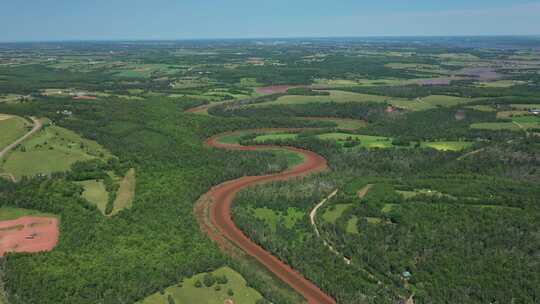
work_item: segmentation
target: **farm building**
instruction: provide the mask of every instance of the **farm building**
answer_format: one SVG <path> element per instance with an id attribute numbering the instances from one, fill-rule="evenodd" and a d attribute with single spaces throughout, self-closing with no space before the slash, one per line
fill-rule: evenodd
<path id="1" fill-rule="evenodd" d="M 529 111 L 528 111 L 530 114 L 540 116 L 540 109 L 529 109 Z"/>

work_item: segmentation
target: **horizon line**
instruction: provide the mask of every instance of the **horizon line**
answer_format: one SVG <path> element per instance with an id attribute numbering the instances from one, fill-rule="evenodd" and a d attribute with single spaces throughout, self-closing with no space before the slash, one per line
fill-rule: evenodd
<path id="1" fill-rule="evenodd" d="M 169 42 L 192 41 L 219 41 L 250 40 L 299 40 L 304 39 L 308 40 L 323 39 L 362 39 L 385 38 L 491 38 L 502 37 L 513 38 L 540 38 L 540 34 L 476 34 L 472 35 L 464 34 L 440 35 L 432 35 L 412 34 L 410 35 L 374 35 L 352 36 L 298 36 L 282 37 L 278 36 L 270 37 L 259 37 L 255 36 L 251 37 L 230 37 L 210 38 L 206 37 L 192 38 L 158 38 L 154 39 L 150 38 L 123 38 L 101 39 L 92 39 L 88 38 L 78 39 L 55 39 L 5 40 L 0 40 L 0 44 L 31 43 L 58 43 L 81 42 Z"/>

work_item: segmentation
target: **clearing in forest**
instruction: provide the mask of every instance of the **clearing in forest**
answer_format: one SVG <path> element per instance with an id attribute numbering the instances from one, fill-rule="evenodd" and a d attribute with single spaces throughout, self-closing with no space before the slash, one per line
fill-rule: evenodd
<path id="1" fill-rule="evenodd" d="M 83 138 L 75 132 L 56 126 L 48 126 L 34 135 L 7 156 L 5 163 L 1 165 L 2 171 L 12 173 L 15 177 L 19 178 L 23 176 L 31 176 L 39 174 L 48 174 L 56 172 L 68 171 L 73 163 L 98 158 L 106 160 L 112 156 L 109 152 L 102 147 L 97 142 Z"/>
<path id="2" fill-rule="evenodd" d="M 260 293 L 254 289 L 248 286 L 246 281 L 239 273 L 228 267 L 222 267 L 210 274 L 204 273 L 198 274 L 190 278 L 184 280 L 177 285 L 166 288 L 163 293 L 156 293 L 146 298 L 137 304 L 169 304 L 168 299 L 171 298 L 178 304 L 188 303 L 207 304 L 221 304 L 225 303 L 246 304 L 255 304 L 263 298 Z"/>
<path id="3" fill-rule="evenodd" d="M 21 117 L 2 114 L 0 114 L 0 150 L 1 150 L 9 145 L 14 142 L 28 132 L 31 127 L 31 123 L 30 123 L 25 119 Z"/>
<path id="4" fill-rule="evenodd" d="M 122 210 L 131 207 L 135 196 L 136 174 L 134 168 L 130 168 L 120 183 L 120 186 L 118 191 L 117 196 L 114 202 L 114 207 L 112 213 L 111 211 L 111 216 L 116 214 Z"/>
<path id="5" fill-rule="evenodd" d="M 81 196 L 88 201 L 93 204 L 104 214 L 106 209 L 107 203 L 109 199 L 109 195 L 102 180 L 89 180 L 85 181 L 78 182 L 76 183 L 83 186 L 84 190 Z"/>

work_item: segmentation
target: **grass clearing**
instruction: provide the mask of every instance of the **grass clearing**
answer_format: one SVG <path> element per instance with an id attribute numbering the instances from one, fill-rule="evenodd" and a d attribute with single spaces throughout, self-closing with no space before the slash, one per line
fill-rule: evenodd
<path id="1" fill-rule="evenodd" d="M 114 207 L 111 213 L 111 217 L 122 210 L 127 208 L 131 208 L 135 196 L 136 180 L 136 173 L 134 168 L 130 168 L 120 183 L 116 198 L 114 202 Z"/>
<path id="2" fill-rule="evenodd" d="M 369 225 L 370 224 L 378 224 L 382 223 L 383 220 L 381 218 L 371 217 L 367 217 L 365 218 Z"/>
<path id="3" fill-rule="evenodd" d="M 540 128 L 540 117 L 529 115 L 522 116 L 515 116 L 511 117 L 512 122 L 498 122 L 478 123 L 472 124 L 470 127 L 474 129 L 500 130 L 521 131 L 523 127 L 523 129 L 527 129 Z"/>
<path id="4" fill-rule="evenodd" d="M 516 131 L 520 131 L 520 129 L 518 126 L 511 122 L 486 122 L 484 123 L 475 123 L 470 126 L 473 129 L 497 130 L 505 130 Z"/>
<path id="5" fill-rule="evenodd" d="M 523 81 L 505 80 L 496 80 L 498 81 L 483 82 L 479 82 L 475 84 L 475 86 L 483 88 L 509 88 L 518 85 L 522 85 L 527 83 Z"/>
<path id="6" fill-rule="evenodd" d="M 401 100 L 393 101 L 392 104 L 398 107 L 413 111 L 420 111 L 432 109 L 438 107 L 450 107 L 474 101 L 474 99 L 466 98 L 462 97 L 458 97 L 443 95 L 431 95 L 429 96 L 412 100 Z"/>
<path id="7" fill-rule="evenodd" d="M 339 103 L 354 102 L 386 102 L 395 106 L 412 111 L 421 111 L 435 108 L 439 106 L 444 107 L 449 107 L 467 103 L 475 100 L 476 99 L 442 95 L 431 95 L 423 98 L 411 99 L 358 93 L 335 90 L 329 90 L 330 96 L 313 96 L 291 95 L 283 96 L 274 101 L 270 101 L 258 104 L 250 105 L 255 107 L 259 106 L 274 105 L 288 105 L 333 102 Z"/>
<path id="8" fill-rule="evenodd" d="M 246 87 L 256 87 L 264 85 L 258 82 L 257 82 L 256 78 L 251 78 L 247 77 L 245 78 L 241 78 L 240 83 L 241 86 Z"/>
<path id="9" fill-rule="evenodd" d="M 441 151 L 460 151 L 464 150 L 473 146 L 474 144 L 473 142 L 459 141 L 438 141 L 436 142 L 423 142 L 421 143 L 421 147 L 426 148 L 432 148 Z"/>
<path id="10" fill-rule="evenodd" d="M 386 214 L 387 213 L 391 212 L 392 211 L 398 206 L 400 205 L 394 204 L 384 204 L 384 205 L 381 210 L 381 212 Z"/>
<path id="11" fill-rule="evenodd" d="M 265 142 L 266 141 L 283 140 L 296 139 L 298 136 L 298 134 L 290 133 L 271 133 L 269 134 L 265 134 L 257 136 L 254 140 L 255 141 L 259 143 Z"/>
<path id="12" fill-rule="evenodd" d="M 336 140 L 339 144 L 344 145 L 348 141 L 359 141 L 360 143 L 357 147 L 372 148 L 389 148 L 393 147 L 391 138 L 377 136 L 363 135 L 343 133 L 326 133 L 328 134 L 323 134 L 316 136 L 323 140 Z"/>
<path id="13" fill-rule="evenodd" d="M 240 132 L 238 133 L 226 134 L 218 138 L 218 142 L 222 144 L 239 144 L 240 140 L 248 133 L 244 132 Z"/>
<path id="14" fill-rule="evenodd" d="M 161 76 L 174 74 L 180 72 L 180 67 L 172 66 L 165 64 L 129 64 L 124 67 L 112 70 L 115 72 L 114 76 L 124 78 L 148 78 L 155 75 L 159 75 Z"/>
<path id="15" fill-rule="evenodd" d="M 337 220 L 341 217 L 346 210 L 352 206 L 352 204 L 334 204 L 336 205 L 332 205 L 322 214 L 322 218 L 325 222 L 335 224 Z"/>
<path id="16" fill-rule="evenodd" d="M 355 234 L 359 234 L 358 225 L 357 226 L 358 220 L 359 219 L 355 216 L 352 217 L 352 218 L 348 220 L 346 226 L 346 230 L 348 233 Z"/>
<path id="17" fill-rule="evenodd" d="M 353 80 L 345 79 L 315 79 L 314 83 L 312 86 L 313 88 L 336 87 L 342 87 L 365 86 L 397 86 L 415 84 L 417 80 L 409 79 L 387 78 L 383 78 L 379 79 L 357 79 Z"/>
<path id="18" fill-rule="evenodd" d="M 361 120 L 355 119 L 332 118 L 328 117 L 328 118 L 324 117 L 307 117 L 303 118 L 298 118 L 304 120 L 317 121 L 332 122 L 336 124 L 338 129 L 347 130 L 355 130 L 366 127 L 367 126 L 367 122 Z"/>
<path id="19" fill-rule="evenodd" d="M 56 126 L 47 126 L 23 143 L 15 150 L 8 155 L 1 167 L 2 171 L 12 173 L 18 179 L 23 176 L 30 176 L 40 174 L 49 174 L 53 172 L 57 172 L 68 171 L 73 163 L 98 158 L 105 160 L 113 156 L 109 152 L 99 145 L 97 142 L 83 138 L 75 132 Z"/>
<path id="20" fill-rule="evenodd" d="M 32 128 L 32 124 L 22 117 L 0 114 L 0 150 L 6 147 L 14 142 L 28 132 Z"/>
<path id="21" fill-rule="evenodd" d="M 303 155 L 292 151 L 281 149 L 276 149 L 271 151 L 273 151 L 276 155 L 281 156 L 286 158 L 287 162 L 289 168 L 292 168 L 303 163 L 305 159 Z"/>
<path id="22" fill-rule="evenodd" d="M 389 103 L 393 102 L 397 100 L 404 100 L 400 98 L 392 98 L 385 96 L 365 94 L 342 91 L 332 90 L 327 92 L 331 94 L 328 96 L 312 96 L 290 95 L 283 96 L 279 98 L 275 101 L 271 101 L 258 104 L 253 106 L 259 106 L 271 104 L 274 105 L 280 105 L 303 104 L 311 103 L 330 102 L 342 103 L 349 102 L 384 102 L 388 101 Z"/>
<path id="23" fill-rule="evenodd" d="M 280 213 L 268 208 L 257 208 L 253 210 L 256 218 L 263 220 L 271 227 L 273 231 L 276 231 L 278 225 L 283 225 L 290 230 L 298 221 L 302 220 L 305 215 L 305 213 L 297 209 L 298 208 L 289 207 L 286 214 Z"/>
<path id="24" fill-rule="evenodd" d="M 45 213 L 34 210 L 19 208 L 3 207 L 1 208 L 0 209 L 0 221 L 13 220 L 26 216 L 35 216 L 52 217 L 56 217 L 56 215 L 52 214 Z"/>
<path id="25" fill-rule="evenodd" d="M 538 104 L 511 104 L 511 107 L 516 109 L 517 110 L 526 110 L 524 111 L 531 109 L 536 109 L 540 108 L 540 103 Z"/>
<path id="26" fill-rule="evenodd" d="M 506 119 L 514 117 L 514 116 L 527 115 L 528 112 L 523 110 L 514 110 L 512 111 L 501 111 L 497 112 L 496 117 L 500 119 Z"/>
<path id="27" fill-rule="evenodd" d="M 494 112 L 498 111 L 491 106 L 487 105 L 475 105 L 473 106 L 468 106 L 465 108 L 469 108 L 477 111 L 488 112 Z"/>
<path id="28" fill-rule="evenodd" d="M 536 116 L 529 115 L 525 116 L 514 116 L 512 119 L 512 121 L 522 124 L 540 124 L 540 117 Z"/>
<path id="29" fill-rule="evenodd" d="M 84 190 L 81 196 L 88 201 L 93 204 L 104 214 L 106 209 L 107 203 L 109 198 L 109 194 L 106 190 L 103 181 L 99 180 L 93 180 L 78 182 L 76 183 L 83 186 Z"/>
<path id="30" fill-rule="evenodd" d="M 156 293 L 137 303 L 140 304 L 169 304 L 168 297 L 172 297 L 176 304 L 220 304 L 229 303 L 227 300 L 233 300 L 230 303 L 239 304 L 255 304 L 258 300 L 262 299 L 262 295 L 254 289 L 248 286 L 246 281 L 239 273 L 228 267 L 223 267 L 211 273 L 215 277 L 225 276 L 228 282 L 224 284 L 219 284 L 216 282 L 213 286 L 207 287 L 203 284 L 200 288 L 194 287 L 197 281 L 203 282 L 204 274 L 198 274 L 190 278 L 186 279 L 177 286 L 172 286 L 165 289 L 163 294 Z M 233 295 L 228 294 L 230 289 Z M 217 291 L 216 286 L 220 286 Z"/>

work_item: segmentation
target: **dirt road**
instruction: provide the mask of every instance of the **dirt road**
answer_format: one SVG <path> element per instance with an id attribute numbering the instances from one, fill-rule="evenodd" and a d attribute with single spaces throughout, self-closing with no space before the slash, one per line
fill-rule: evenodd
<path id="1" fill-rule="evenodd" d="M 337 195 L 338 191 L 339 190 L 336 190 L 329 195 L 329 196 L 324 199 L 314 207 L 310 213 L 310 221 L 312 225 L 317 236 L 320 237 L 320 235 L 319 231 L 317 227 L 316 220 L 316 216 L 319 209 L 328 201 L 336 195 Z"/>
<path id="2" fill-rule="evenodd" d="M 322 156 L 310 151 L 289 147 L 261 146 L 243 146 L 218 142 L 218 135 L 206 140 L 207 145 L 217 148 L 250 151 L 272 148 L 284 149 L 302 154 L 304 158 L 304 162 L 296 167 L 280 173 L 269 175 L 243 177 L 235 180 L 223 183 L 213 188 L 206 195 L 210 203 L 208 205 L 212 227 L 203 224 L 202 226 L 209 236 L 218 242 L 223 243 L 222 236 L 240 248 L 249 255 L 255 258 L 273 273 L 303 296 L 311 304 L 336 304 L 335 300 L 323 292 L 314 284 L 305 278 L 298 272 L 249 239 L 234 223 L 231 216 L 231 207 L 236 194 L 243 189 L 250 186 L 275 181 L 281 181 L 321 171 L 327 170 L 327 162 Z"/>
<path id="3" fill-rule="evenodd" d="M 34 117 L 30 117 L 34 124 L 34 127 L 30 131 L 2 150 L 0 152 L 0 159 L 2 158 L 8 153 L 15 148 L 25 140 L 37 132 L 41 129 L 43 125 L 41 121 Z"/>

